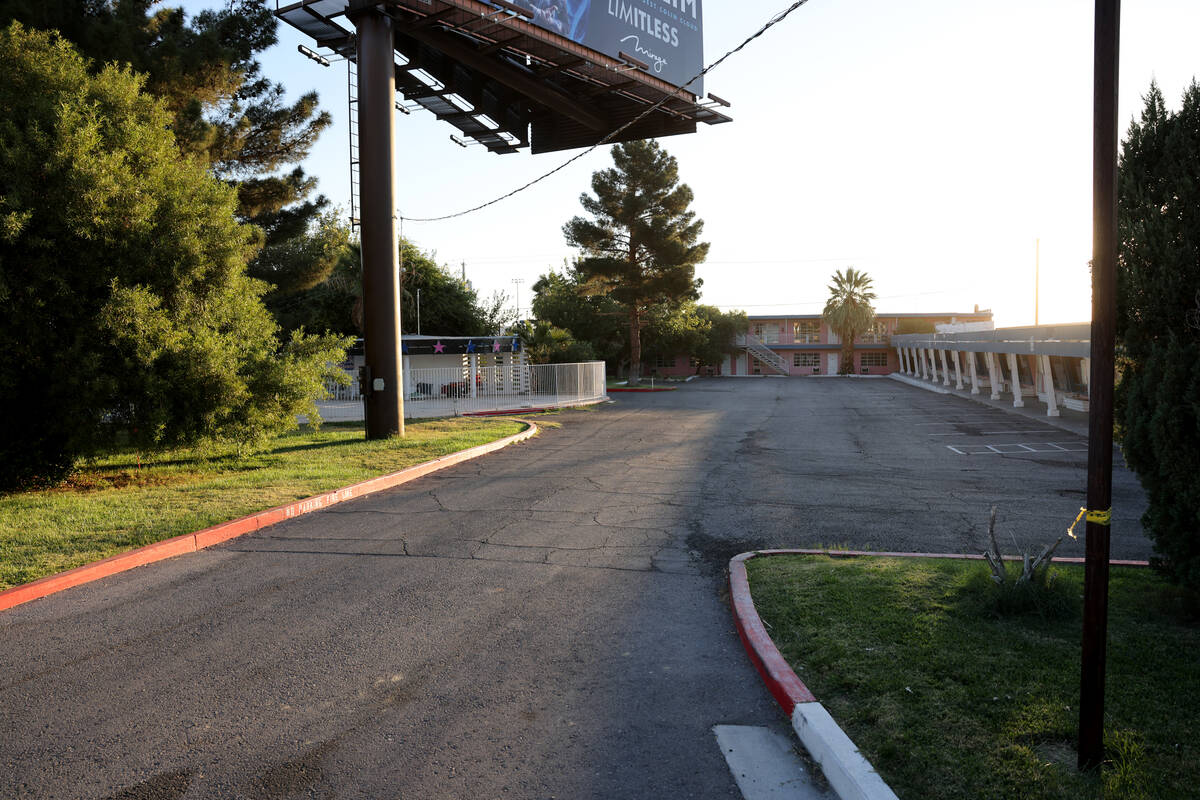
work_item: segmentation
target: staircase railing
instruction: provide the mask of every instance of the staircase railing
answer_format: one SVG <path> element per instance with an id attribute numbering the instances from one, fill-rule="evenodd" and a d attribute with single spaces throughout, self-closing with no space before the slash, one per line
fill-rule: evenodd
<path id="1" fill-rule="evenodd" d="M 781 375 L 789 375 L 790 371 L 786 359 L 768 347 L 756 335 L 748 333 L 738 336 L 736 342 L 738 346 L 742 347 L 749 353 Z"/>

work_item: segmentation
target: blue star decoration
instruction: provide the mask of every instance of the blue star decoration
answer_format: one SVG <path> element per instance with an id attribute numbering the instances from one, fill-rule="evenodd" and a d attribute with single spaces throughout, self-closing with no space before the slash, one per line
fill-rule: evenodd
<path id="1" fill-rule="evenodd" d="M 402 353 L 405 354 L 409 354 L 409 347 L 408 343 L 403 343 L 402 341 Z"/>
<path id="2" fill-rule="evenodd" d="M 466 346 L 466 353 L 471 354 L 476 352 L 476 346 L 473 340 L 469 340 Z"/>
<path id="3" fill-rule="evenodd" d="M 520 342 L 519 338 L 514 338 L 512 345 L 512 352 L 516 353 L 520 351 Z"/>

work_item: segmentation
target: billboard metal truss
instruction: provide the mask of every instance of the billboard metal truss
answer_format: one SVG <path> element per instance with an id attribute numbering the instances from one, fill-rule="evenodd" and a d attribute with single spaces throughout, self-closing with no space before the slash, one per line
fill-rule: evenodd
<path id="1" fill-rule="evenodd" d="M 356 57 L 354 25 L 347 15 L 369 10 L 386 14 L 393 21 L 396 89 L 408 103 L 422 107 L 494 153 L 511 153 L 528 146 L 534 154 L 594 145 L 659 102 L 663 105 L 610 141 L 616 142 L 696 132 L 697 123 L 718 124 L 731 119 L 716 108 L 725 101 L 707 102 L 651 74 L 646 64 L 625 53 L 613 58 L 532 23 L 523 7 L 501 0 L 490 3 L 477 0 L 306 0 L 286 4 L 277 0 L 276 16 L 314 39 L 317 44 L 353 61 Z"/>

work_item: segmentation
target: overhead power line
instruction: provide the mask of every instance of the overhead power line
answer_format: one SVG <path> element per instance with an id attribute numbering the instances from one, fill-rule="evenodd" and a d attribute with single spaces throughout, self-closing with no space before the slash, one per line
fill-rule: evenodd
<path id="1" fill-rule="evenodd" d="M 610 142 L 626 130 L 638 123 L 670 100 L 676 97 L 688 87 L 767 32 L 772 27 L 780 23 L 809 0 L 797 0 L 786 9 L 775 15 L 760 28 L 734 48 L 707 66 L 683 85 L 650 106 L 639 115 L 607 135 L 600 141 L 554 168 L 521 186 L 507 193 L 479 205 L 454 213 L 441 216 L 421 218 L 398 215 L 401 220 L 418 223 L 443 221 L 464 216 L 481 210 L 501 202 L 522 192 L 545 180 L 564 169 L 571 164 Z"/>

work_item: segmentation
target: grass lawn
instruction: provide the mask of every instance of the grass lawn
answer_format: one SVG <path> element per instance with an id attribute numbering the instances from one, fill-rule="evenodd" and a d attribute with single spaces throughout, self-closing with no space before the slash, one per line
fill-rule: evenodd
<path id="1" fill-rule="evenodd" d="M 260 453 L 241 456 L 231 452 L 170 451 L 141 459 L 132 453 L 119 453 L 83 466 L 65 485 L 53 489 L 0 495 L 0 590 L 154 542 L 387 473 L 520 432 L 526 426 L 514 420 L 501 418 L 461 418 L 407 422 L 407 438 L 365 442 L 360 423 L 325 423 L 318 432 L 306 427 L 281 437 Z"/>
<path id="2" fill-rule="evenodd" d="M 747 565 L 754 602 L 784 657 L 903 800 L 939 798 L 1195 798 L 1200 787 L 1200 622 L 1187 599 L 1147 569 L 1114 568 L 1111 574 L 1105 741 L 1108 759 L 1100 776 L 1076 771 L 1083 569 L 1057 566 L 1051 588 L 1034 594 L 995 587 L 983 563 L 945 560 L 776 556 L 752 559 Z"/>

